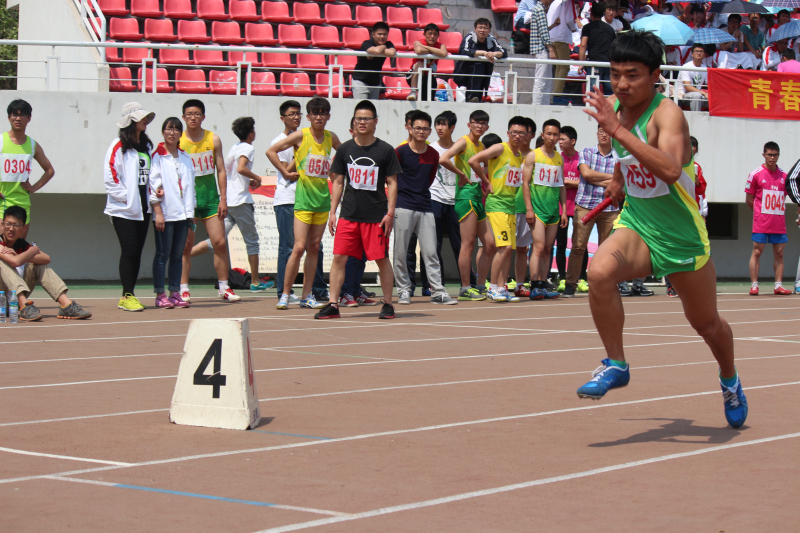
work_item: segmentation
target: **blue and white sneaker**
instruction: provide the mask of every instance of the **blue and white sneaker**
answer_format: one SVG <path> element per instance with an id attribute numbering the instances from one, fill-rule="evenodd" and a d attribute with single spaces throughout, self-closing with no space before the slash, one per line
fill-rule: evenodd
<path id="1" fill-rule="evenodd" d="M 276 309 L 280 310 L 284 310 L 288 309 L 290 301 L 290 295 L 286 294 L 282 294 L 280 297 L 278 304 L 276 305 Z"/>
<path id="2" fill-rule="evenodd" d="M 300 301 L 300 307 L 312 309 L 319 309 L 325 306 L 319 302 L 318 303 L 313 294 Z"/>
<path id="3" fill-rule="evenodd" d="M 498 303 L 506 303 L 507 301 L 504 290 L 492 290 L 490 289 L 487 293 L 487 298 Z"/>
<path id="4" fill-rule="evenodd" d="M 544 299 L 555 299 L 560 297 L 562 293 L 560 293 L 555 290 L 545 289 L 541 289 L 544 295 Z"/>
<path id="5" fill-rule="evenodd" d="M 737 375 L 736 384 L 732 387 L 727 387 L 720 382 L 723 393 L 725 416 L 729 425 L 734 428 L 739 428 L 744 424 L 748 414 L 748 404 L 739 379 Z"/>
<path id="6" fill-rule="evenodd" d="M 628 385 L 630 379 L 629 364 L 624 369 L 611 364 L 610 360 L 608 358 L 601 360 L 602 366 L 594 370 L 592 379 L 576 391 L 580 398 L 587 398 L 599 400 L 611 389 L 623 387 Z"/>
<path id="7" fill-rule="evenodd" d="M 506 296 L 506 301 L 512 303 L 516 303 L 521 301 L 521 298 L 518 297 L 512 293 L 511 293 L 507 290 L 503 290 L 505 298 Z"/>
<path id="8" fill-rule="evenodd" d="M 529 296 L 530 300 L 541 300 L 545 299 L 545 290 L 543 289 L 537 288 L 533 288 L 530 290 L 530 294 Z"/>

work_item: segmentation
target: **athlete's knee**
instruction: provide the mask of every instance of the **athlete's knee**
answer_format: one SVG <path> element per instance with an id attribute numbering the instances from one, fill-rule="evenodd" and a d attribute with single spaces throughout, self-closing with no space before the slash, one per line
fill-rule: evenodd
<path id="1" fill-rule="evenodd" d="M 699 335 L 704 338 L 714 337 L 722 324 L 719 316 L 715 314 L 714 316 L 708 317 L 697 317 L 689 319 L 690 324 Z"/>
<path id="2" fill-rule="evenodd" d="M 587 273 L 589 283 L 594 283 L 599 286 L 606 285 L 615 285 L 618 281 L 616 278 L 615 270 L 611 264 L 603 264 L 603 262 L 595 259 L 592 261 L 591 268 Z"/>
<path id="3" fill-rule="evenodd" d="M 773 250 L 774 254 L 774 257 L 776 261 L 783 261 L 784 255 L 784 251 L 785 250 L 777 248 Z"/>
<path id="4" fill-rule="evenodd" d="M 752 256 L 756 258 L 756 259 L 760 258 L 761 255 L 764 249 L 754 248 L 752 252 Z"/>
<path id="5" fill-rule="evenodd" d="M 209 238 L 208 241 L 210 241 L 212 247 L 215 253 L 221 253 L 226 251 L 226 240 L 224 235 L 220 236 L 213 238 Z"/>
<path id="6" fill-rule="evenodd" d="M 319 242 L 315 242 L 309 241 L 307 244 L 307 253 L 309 257 L 314 256 L 312 257 L 316 257 L 319 252 L 320 247 L 320 243 Z"/>

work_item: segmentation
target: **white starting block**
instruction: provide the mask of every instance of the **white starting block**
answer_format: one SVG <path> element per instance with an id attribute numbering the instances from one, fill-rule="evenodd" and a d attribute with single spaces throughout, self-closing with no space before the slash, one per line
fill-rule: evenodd
<path id="1" fill-rule="evenodd" d="M 177 424 L 228 429 L 246 430 L 256 427 L 260 420 L 258 398 L 250 352 L 249 327 L 247 319 L 196 319 L 191 321 L 185 343 L 170 411 L 170 421 Z"/>

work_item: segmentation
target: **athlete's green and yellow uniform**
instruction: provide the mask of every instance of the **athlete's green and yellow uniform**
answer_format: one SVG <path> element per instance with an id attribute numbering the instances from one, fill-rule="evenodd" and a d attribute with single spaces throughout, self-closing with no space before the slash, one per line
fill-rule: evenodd
<path id="1" fill-rule="evenodd" d="M 546 155 L 540 147 L 534 151 L 535 157 L 535 165 L 532 173 L 530 190 L 532 207 L 536 218 L 546 225 L 554 225 L 560 222 L 559 204 L 561 190 L 564 186 L 563 175 L 563 161 L 560 154 L 556 152 L 552 158 Z"/>
<path id="2" fill-rule="evenodd" d="M 486 148 L 479 140 L 477 144 L 473 143 L 467 135 L 462 138 L 466 141 L 466 146 L 463 152 L 455 156 L 455 166 L 467 176 L 468 183 L 462 187 L 457 181 L 456 190 L 455 203 L 454 207 L 459 221 L 463 220 L 470 212 L 475 212 L 479 221 L 485 220 L 486 216 L 482 200 L 483 198 L 480 178 L 476 177 L 468 163 L 470 158 Z"/>
<path id="3" fill-rule="evenodd" d="M 12 142 L 8 132 L 4 132 L 0 140 L 0 194 L 4 197 L 0 199 L 0 206 L 3 212 L 11 206 L 18 206 L 25 209 L 27 215 L 26 224 L 30 224 L 30 209 L 31 203 L 30 194 L 21 186 L 30 179 L 31 165 L 35 151 L 36 143 L 29 135 L 23 145 L 18 145 Z"/>
<path id="4" fill-rule="evenodd" d="M 296 188 L 294 209 L 296 218 L 307 224 L 314 225 L 326 224 L 331 205 L 330 192 L 328 184 L 331 163 L 332 139 L 331 133 L 325 129 L 322 143 L 316 142 L 310 128 L 303 128 L 302 132 L 303 136 L 300 146 L 295 152 L 295 160 L 297 171 L 299 175 Z"/>
<path id="5" fill-rule="evenodd" d="M 524 158 L 521 153 L 515 155 L 508 143 L 502 143 L 503 151 L 499 156 L 488 161 L 488 176 L 491 181 L 493 193 L 487 196 L 485 207 L 495 238 L 496 246 L 516 246 L 516 228 L 515 199 L 522 182 L 522 165 Z"/>
<path id="6" fill-rule="evenodd" d="M 695 178 L 693 158 L 683 166 L 681 175 L 677 182 L 670 185 L 659 179 L 639 163 L 637 159 L 613 139 L 612 146 L 625 183 L 626 195 L 622 212 L 615 222 L 614 229 L 627 228 L 636 232 L 649 248 L 653 273 L 658 278 L 675 272 L 696 271 L 706 264 L 710 256 L 710 246 L 705 223 L 699 212 L 695 197 Z M 647 144 L 647 125 L 656 109 L 665 97 L 658 92 L 647 110 L 641 117 L 631 131 Z M 615 112 L 619 107 L 619 100 L 615 105 Z"/>
<path id="7" fill-rule="evenodd" d="M 204 220 L 217 215 L 220 199 L 217 186 L 213 139 L 214 133 L 203 129 L 204 133 L 202 140 L 195 143 L 188 138 L 186 130 L 182 134 L 180 141 L 180 148 L 186 152 L 192 160 L 195 173 L 195 194 L 196 198 L 195 217 Z"/>

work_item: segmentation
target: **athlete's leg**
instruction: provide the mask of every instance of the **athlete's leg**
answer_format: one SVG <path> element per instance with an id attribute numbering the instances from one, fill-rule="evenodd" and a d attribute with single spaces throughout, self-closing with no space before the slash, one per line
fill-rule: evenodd
<path id="1" fill-rule="evenodd" d="M 387 256 L 383 258 L 375 261 L 379 269 L 380 278 L 383 295 L 383 299 L 385 303 L 392 304 L 393 302 L 393 273 L 391 261 Z"/>
<path id="2" fill-rule="evenodd" d="M 670 274 L 670 280 L 680 296 L 686 317 L 694 329 L 706 342 L 720 366 L 720 373 L 722 378 L 731 378 L 735 376 L 734 357 L 734 346 L 731 328 L 726 321 L 719 316 L 717 309 L 716 284 L 716 273 L 713 261 L 709 260 L 700 270 L 691 272 L 681 272 Z"/>
<path id="3" fill-rule="evenodd" d="M 459 271 L 461 279 L 461 283 L 462 287 L 470 287 L 470 273 L 472 269 L 472 254 L 474 250 L 478 224 L 477 219 L 477 215 L 473 212 L 471 212 L 461 220 L 459 226 L 460 226 L 461 246 L 458 258 Z"/>
<path id="4" fill-rule="evenodd" d="M 294 246 L 285 267 L 283 294 L 289 294 L 297 276 L 299 270 L 300 260 L 305 252 L 308 239 L 311 228 L 311 225 L 301 221 L 295 216 L 293 221 L 294 231 Z M 300 296 L 304 298 L 305 294 Z"/>
<path id="5" fill-rule="evenodd" d="M 528 247 L 516 247 L 515 272 L 515 278 L 518 285 L 524 283 L 528 268 Z"/>
<path id="6" fill-rule="evenodd" d="M 622 333 L 625 319 L 622 302 L 617 285 L 620 281 L 648 275 L 652 270 L 649 248 L 635 231 L 622 227 L 609 237 L 598 249 L 593 258 L 592 267 L 589 273 L 589 281 L 591 288 L 589 292 L 590 307 L 594 321 L 609 358 L 618 361 L 624 361 Z"/>
<path id="7" fill-rule="evenodd" d="M 203 221 L 214 251 L 214 266 L 219 281 L 228 281 L 228 273 L 230 268 L 226 238 L 225 225 L 218 217 L 211 217 Z"/>
<path id="8" fill-rule="evenodd" d="M 191 252 L 191 256 L 194 257 L 207 253 L 210 249 L 207 239 L 197 244 L 192 247 Z"/>
<path id="9" fill-rule="evenodd" d="M 188 284 L 190 275 L 192 251 L 195 238 L 195 231 L 190 227 L 183 253 L 182 268 L 181 284 Z M 198 220 L 199 219 L 194 219 L 195 226 Z"/>
<path id="10" fill-rule="evenodd" d="M 329 276 L 330 285 L 329 283 L 330 302 L 333 304 L 338 304 L 340 298 L 340 294 L 345 277 L 345 268 L 349 255 L 333 255 L 333 258 Z M 328 225 L 324 225 L 322 227 L 324 228 Z"/>
<path id="11" fill-rule="evenodd" d="M 784 267 L 784 253 L 785 243 L 778 244 L 774 244 L 773 247 L 774 262 L 775 282 L 782 282 Z"/>
<path id="12" fill-rule="evenodd" d="M 557 225 L 546 226 L 541 220 L 536 219 L 533 229 L 533 248 L 530 260 L 530 268 L 531 282 L 542 281 L 546 281 L 550 268 L 552 247 L 557 229 Z"/>
<path id="13" fill-rule="evenodd" d="M 546 281 L 550 273 L 552 262 L 553 248 L 559 227 L 558 225 L 549 225 L 544 228 L 545 236 L 545 248 L 542 255 L 540 257 L 540 278 L 542 281 Z"/>
<path id="14" fill-rule="evenodd" d="M 754 283 L 758 281 L 759 269 L 759 263 L 761 255 L 765 247 L 764 243 L 753 242 L 753 249 L 750 260 L 749 265 L 751 283 L 752 281 Z"/>
<path id="15" fill-rule="evenodd" d="M 510 267 L 512 248 L 511 246 L 502 246 L 497 248 L 497 251 L 492 262 L 492 283 L 497 285 L 499 287 L 503 287 L 508 279 L 508 272 Z M 517 283 L 522 283 L 521 281 Z"/>
<path id="16" fill-rule="evenodd" d="M 496 251 L 496 247 L 494 241 L 494 237 L 488 219 L 484 219 L 483 221 L 479 221 L 477 225 L 477 234 L 483 246 L 481 255 L 477 258 L 478 277 L 477 281 L 478 287 L 484 286 L 488 275 L 492 260 Z"/>
<path id="17" fill-rule="evenodd" d="M 191 257 L 195 257 L 206 253 L 214 249 L 211 243 L 211 237 L 193 246 L 191 250 Z M 225 238 L 226 238 L 236 223 L 236 219 L 233 218 L 230 213 L 224 220 Z M 239 206 L 235 206 L 234 209 Z M 242 230 L 241 226 L 239 230 Z"/>
<path id="18" fill-rule="evenodd" d="M 307 250 L 304 263 L 304 269 L 303 292 L 302 297 L 305 298 L 312 294 L 312 288 L 317 269 L 319 250 L 322 237 L 328 224 L 317 224 L 310 226 L 307 243 Z"/>

